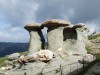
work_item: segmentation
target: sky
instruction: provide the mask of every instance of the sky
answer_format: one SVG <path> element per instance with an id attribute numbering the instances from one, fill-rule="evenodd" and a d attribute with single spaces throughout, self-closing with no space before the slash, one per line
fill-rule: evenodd
<path id="1" fill-rule="evenodd" d="M 28 31 L 25 30 L 24 27 L 26 24 L 36 22 L 42 23 L 46 20 L 51 19 L 61 19 L 70 21 L 73 24 L 81 23 L 85 23 L 90 29 L 91 32 L 95 31 L 100 32 L 100 0 L 0 0 L 0 42 L 28 42 L 29 40 L 29 35 Z M 42 31 L 46 34 L 45 29 L 45 30 Z"/>

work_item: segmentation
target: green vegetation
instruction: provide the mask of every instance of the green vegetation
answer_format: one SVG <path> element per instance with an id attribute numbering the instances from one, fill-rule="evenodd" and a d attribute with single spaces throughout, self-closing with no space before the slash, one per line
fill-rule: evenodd
<path id="1" fill-rule="evenodd" d="M 29 52 L 27 51 L 23 52 L 20 52 L 21 55 L 25 55 Z"/>
<path id="2" fill-rule="evenodd" d="M 91 49 L 88 47 L 86 47 L 87 53 L 90 54 L 91 53 Z"/>
<path id="3" fill-rule="evenodd" d="M 98 38 L 99 36 L 100 38 L 100 34 L 95 34 L 97 35 L 92 35 L 88 36 L 89 40 Z"/>
<path id="4" fill-rule="evenodd" d="M 100 60 L 100 54 L 93 54 L 96 58 L 96 60 Z M 90 54 L 91 54 L 91 49 L 88 47 L 86 47 L 87 53 Z"/>
<path id="5" fill-rule="evenodd" d="M 2 67 L 5 60 L 7 60 L 7 56 L 3 57 L 0 57 L 0 67 Z M 27 51 L 19 53 L 22 55 L 25 55 L 29 52 Z"/>
<path id="6" fill-rule="evenodd" d="M 97 61 L 100 61 L 100 54 L 96 54 L 93 56 L 95 56 Z"/>
<path id="7" fill-rule="evenodd" d="M 0 57 L 0 67 L 2 67 L 5 60 L 7 60 L 7 58 L 5 57 Z"/>

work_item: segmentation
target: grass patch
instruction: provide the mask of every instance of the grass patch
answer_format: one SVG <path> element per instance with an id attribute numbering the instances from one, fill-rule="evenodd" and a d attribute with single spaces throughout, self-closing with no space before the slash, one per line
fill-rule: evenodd
<path id="1" fill-rule="evenodd" d="M 5 57 L 0 57 L 0 67 L 2 67 L 5 60 L 7 60 L 7 58 Z"/>
<path id="2" fill-rule="evenodd" d="M 93 56 L 95 56 L 97 61 L 100 61 L 100 54 L 96 54 Z"/>
<path id="3" fill-rule="evenodd" d="M 24 51 L 26 52 L 20 52 L 20 55 L 27 55 L 28 51 Z"/>
<path id="4" fill-rule="evenodd" d="M 96 60 L 100 60 L 100 54 L 93 54 L 96 58 Z M 86 47 L 87 53 L 90 54 L 91 54 L 91 49 L 88 47 Z"/>
<path id="5" fill-rule="evenodd" d="M 91 53 L 91 49 L 88 47 L 86 47 L 87 53 L 90 54 Z"/>
<path id="6" fill-rule="evenodd" d="M 0 57 L 0 67 L 2 67 L 4 63 L 5 60 L 7 60 L 7 56 L 3 57 Z M 20 55 L 25 55 L 29 52 L 27 51 L 23 52 L 21 52 Z"/>

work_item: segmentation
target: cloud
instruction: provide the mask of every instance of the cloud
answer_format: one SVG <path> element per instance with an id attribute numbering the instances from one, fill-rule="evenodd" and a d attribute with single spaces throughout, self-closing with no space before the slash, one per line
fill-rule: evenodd
<path id="1" fill-rule="evenodd" d="M 7 27 L 2 27 L 0 30 L 0 41 L 3 42 L 28 42 L 29 36 L 28 37 L 28 32 L 24 30 L 24 29 L 20 27 L 16 27 L 6 26 Z"/>
<path id="2" fill-rule="evenodd" d="M 90 27 L 91 31 L 97 30 L 95 31 L 100 31 L 100 13 L 100 8 L 99 10 L 100 4 L 100 0 L 0 0 L 0 26 L 3 26 L 0 29 L 0 40 L 1 38 L 4 39 L 5 37 L 5 41 L 16 41 L 20 42 L 20 41 L 24 42 L 27 41 L 23 39 L 27 39 L 28 42 L 29 37 L 28 32 L 23 29 L 24 25 L 28 24 L 26 23 L 36 22 L 40 22 L 40 23 L 48 19 L 53 19 L 51 18 L 58 19 L 63 19 L 71 21 L 74 24 L 82 22 L 85 23 Z M 44 29 L 43 31 L 45 34 L 46 29 Z M 6 35 L 6 36 L 3 35 L 7 34 Z M 17 40 L 16 38 L 17 36 Z M 1 39 L 0 41 L 2 41 Z"/>
<path id="3" fill-rule="evenodd" d="M 5 0 L 0 0 L 0 13 L 4 16 L 5 20 L 6 21 L 12 25 L 13 26 L 19 26 L 27 24 L 26 23 L 35 21 L 35 11 L 37 10 L 38 6 L 38 5 L 34 0 L 33 2 L 30 0 L 31 1 L 25 0 L 20 1 L 22 0 L 9 0 L 11 1 Z"/>
<path id="4" fill-rule="evenodd" d="M 95 25 L 95 30 L 100 31 L 100 29 L 97 28 L 100 28 L 100 14 L 99 16 L 100 12 L 100 8 L 99 10 L 100 4 L 99 5 L 100 1 L 98 0 L 60 0 L 62 1 L 58 0 L 60 1 L 56 0 L 44 0 L 44 2 L 41 1 L 39 5 L 38 10 L 36 12 L 36 20 L 40 22 L 44 21 L 48 19 L 55 18 L 61 19 L 65 19 L 70 21 L 74 24 L 82 22 L 85 23 L 89 22 L 88 23 L 89 27 L 93 28 Z M 91 24 L 92 23 L 94 24 Z"/>

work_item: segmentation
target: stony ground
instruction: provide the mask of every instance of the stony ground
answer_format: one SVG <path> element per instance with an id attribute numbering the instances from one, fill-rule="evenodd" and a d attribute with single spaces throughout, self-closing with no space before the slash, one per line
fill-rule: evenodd
<path id="1" fill-rule="evenodd" d="M 100 59 L 100 32 L 99 34 L 95 34 L 91 36 L 93 37 L 90 39 L 90 43 L 88 47 L 89 53 L 91 53 L 97 55 L 96 57 L 99 61 Z M 100 75 L 100 62 L 97 63 L 87 71 L 84 75 Z"/>
<path id="2" fill-rule="evenodd" d="M 96 63 L 92 68 L 87 71 L 84 75 L 100 75 L 100 62 L 98 63 Z"/>
<path id="3" fill-rule="evenodd" d="M 89 52 L 95 54 L 100 54 L 100 36 L 90 39 L 90 43 L 88 49 L 92 50 Z"/>

